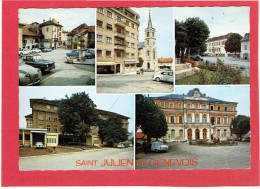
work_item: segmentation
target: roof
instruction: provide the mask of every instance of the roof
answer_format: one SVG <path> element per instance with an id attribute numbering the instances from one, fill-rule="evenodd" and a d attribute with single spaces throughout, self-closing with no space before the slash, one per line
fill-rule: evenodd
<path id="1" fill-rule="evenodd" d="M 241 42 L 245 41 L 249 41 L 250 39 L 250 33 L 246 33 L 242 39 L 241 38 Z"/>
<path id="2" fill-rule="evenodd" d="M 58 23 L 60 22 L 58 22 L 53 18 L 54 19 L 41 23 L 43 24 L 38 25 L 41 27 L 47 26 L 50 25 L 61 26 L 63 26 Z"/>
<path id="3" fill-rule="evenodd" d="M 33 118 L 33 115 L 31 114 L 27 115 L 26 114 L 25 118 Z"/>
<path id="4" fill-rule="evenodd" d="M 145 44 L 145 42 L 139 42 L 138 47 L 138 49 L 144 48 L 143 47 Z"/>
<path id="5" fill-rule="evenodd" d="M 42 36 L 40 34 L 35 32 L 36 30 L 36 28 L 33 28 L 35 27 L 29 24 L 23 24 L 24 26 L 22 29 L 22 34 L 25 36 L 40 37 Z"/>
<path id="6" fill-rule="evenodd" d="M 96 108 L 97 112 L 98 112 L 102 114 L 106 114 L 109 115 L 110 114 L 118 116 L 122 118 L 131 119 L 128 117 L 123 115 L 108 111 L 97 109 Z"/>
<path id="7" fill-rule="evenodd" d="M 69 36 L 73 36 L 83 31 L 84 30 L 86 30 L 88 32 L 95 32 L 95 26 L 88 26 L 88 25 L 84 23 L 80 25 L 75 28 L 70 32 L 66 35 Z"/>
<path id="8" fill-rule="evenodd" d="M 207 40 L 206 42 L 210 42 L 220 40 L 226 39 L 233 33 L 227 33 L 229 34 L 218 36 L 219 37 L 214 37 Z"/>
<path id="9" fill-rule="evenodd" d="M 147 139 L 147 135 L 146 135 L 141 132 L 136 132 L 136 139 Z"/>
<path id="10" fill-rule="evenodd" d="M 152 25 L 151 17 L 150 13 L 150 9 L 149 8 L 149 13 L 148 26 L 147 28 L 153 28 Z"/>
<path id="11" fill-rule="evenodd" d="M 172 63 L 173 62 L 173 58 L 158 58 L 158 63 Z"/>

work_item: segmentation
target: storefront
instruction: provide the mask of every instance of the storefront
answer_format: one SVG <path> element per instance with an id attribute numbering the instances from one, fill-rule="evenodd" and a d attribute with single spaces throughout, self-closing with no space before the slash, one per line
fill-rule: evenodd
<path id="1" fill-rule="evenodd" d="M 97 62 L 97 74 L 113 74 L 120 73 L 121 71 L 121 65 L 120 63 L 110 62 Z"/>
<path id="2" fill-rule="evenodd" d="M 125 73 L 136 73 L 137 69 L 137 63 L 139 62 L 135 61 L 124 61 L 125 67 Z"/>

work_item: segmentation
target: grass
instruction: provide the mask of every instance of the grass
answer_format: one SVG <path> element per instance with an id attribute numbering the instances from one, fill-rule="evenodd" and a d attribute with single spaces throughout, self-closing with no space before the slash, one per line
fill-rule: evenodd
<path id="1" fill-rule="evenodd" d="M 198 75 L 194 75 L 178 80 L 176 80 L 175 83 L 177 85 L 198 85 L 199 83 L 199 75 L 197 74 Z M 242 79 L 240 84 L 250 84 L 250 77 L 248 77 L 242 76 Z M 214 71 L 207 70 L 206 74 L 207 78 L 211 78 L 214 72 Z"/>

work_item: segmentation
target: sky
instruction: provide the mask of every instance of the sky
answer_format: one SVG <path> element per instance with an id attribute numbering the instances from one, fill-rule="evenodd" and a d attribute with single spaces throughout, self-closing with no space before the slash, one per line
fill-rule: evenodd
<path id="1" fill-rule="evenodd" d="M 232 102 L 236 102 L 238 103 L 237 108 L 237 115 L 243 115 L 250 116 L 250 86 L 244 86 L 246 85 L 238 86 L 231 85 L 229 86 L 187 86 L 181 85 L 183 86 L 175 86 L 175 94 L 187 94 L 191 89 L 195 88 L 199 88 L 201 93 L 205 93 L 207 97 L 211 97 L 226 101 Z M 148 96 L 152 97 L 159 96 L 164 96 L 166 95 L 158 94 L 151 94 Z"/>
<path id="2" fill-rule="evenodd" d="M 73 30 L 75 28 L 81 24 L 85 23 L 88 25 L 94 25 L 96 24 L 95 20 L 95 16 L 96 12 L 94 8 L 74 8 L 60 9 L 62 8 L 57 9 L 53 9 L 49 8 L 50 9 L 19 9 L 19 22 L 30 24 L 34 22 L 37 22 L 41 24 L 44 18 L 46 22 L 49 18 L 53 19 L 54 18 L 62 25 L 64 30 L 69 31 Z"/>
<path id="3" fill-rule="evenodd" d="M 163 57 L 164 58 L 172 58 L 173 56 L 173 9 L 171 8 L 150 8 L 151 17 L 152 23 L 153 28 L 156 30 L 157 53 L 157 57 L 159 58 Z M 149 12 L 149 8 L 131 8 L 140 15 L 140 20 L 139 18 L 140 23 L 139 30 L 139 42 L 140 42 L 144 41 L 145 37 L 145 29 L 147 28 L 148 24 Z"/>
<path id="4" fill-rule="evenodd" d="M 134 127 L 135 123 L 134 116 L 135 111 L 134 108 L 135 107 L 134 102 L 134 95 L 112 95 L 108 94 L 104 95 L 99 95 L 95 93 L 95 87 L 79 87 L 75 86 L 71 87 L 19 87 L 19 128 L 26 128 L 26 123 L 25 116 L 32 113 L 32 109 L 30 107 L 30 98 L 46 98 L 46 100 L 52 100 L 64 98 L 66 94 L 70 96 L 75 93 L 84 91 L 89 94 L 90 97 L 94 102 L 97 106 L 98 109 L 114 112 L 125 116 L 130 117 L 129 122 L 129 127 L 128 131 L 130 132 L 135 130 Z"/>
<path id="5" fill-rule="evenodd" d="M 242 36 L 246 35 L 244 34 L 250 32 L 249 14 L 250 10 L 249 7 L 177 7 L 179 8 L 175 8 L 175 19 L 179 21 L 184 21 L 188 18 L 191 17 L 198 17 L 202 19 L 208 25 L 210 32 L 210 38 L 215 37 L 216 37 L 230 33 L 238 33 Z"/>

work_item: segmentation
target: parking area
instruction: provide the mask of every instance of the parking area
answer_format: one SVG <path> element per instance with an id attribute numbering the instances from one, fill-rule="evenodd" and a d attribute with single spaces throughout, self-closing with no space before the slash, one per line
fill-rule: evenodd
<path id="1" fill-rule="evenodd" d="M 146 153 L 142 152 L 136 154 L 136 169 L 163 169 L 167 170 L 176 169 L 246 169 L 250 168 L 250 142 L 239 142 L 237 146 L 206 146 L 190 145 L 187 143 L 169 143 L 169 151 L 165 153 L 158 153 L 150 152 Z"/>
<path id="2" fill-rule="evenodd" d="M 162 82 L 157 82 L 152 80 L 152 76 L 156 73 L 154 72 L 144 72 L 144 74 L 142 75 L 133 74 L 125 75 L 97 75 L 97 92 L 100 93 L 172 93 L 173 91 L 173 85 L 172 83 Z"/>

